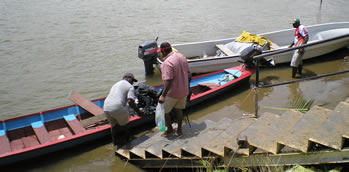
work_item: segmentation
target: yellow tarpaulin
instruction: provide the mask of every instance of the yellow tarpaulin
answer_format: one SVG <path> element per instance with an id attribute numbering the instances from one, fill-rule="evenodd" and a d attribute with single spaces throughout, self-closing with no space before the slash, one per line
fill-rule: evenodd
<path id="1" fill-rule="evenodd" d="M 243 29 L 242 35 L 234 41 L 239 42 L 243 42 L 256 43 L 260 45 L 260 46 L 264 46 L 266 42 L 268 43 L 269 47 L 271 46 L 272 42 L 263 36 L 258 36 L 254 34 L 251 34 L 247 32 L 244 30 Z"/>

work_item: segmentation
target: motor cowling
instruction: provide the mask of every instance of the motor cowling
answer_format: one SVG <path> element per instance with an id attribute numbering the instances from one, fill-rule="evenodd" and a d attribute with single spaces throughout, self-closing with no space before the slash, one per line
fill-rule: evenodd
<path id="1" fill-rule="evenodd" d="M 146 41 L 139 45 L 138 50 L 138 57 L 142 59 L 144 61 L 145 73 L 147 75 L 149 75 L 153 73 L 154 72 L 154 68 L 153 64 L 156 64 L 157 62 L 157 58 L 159 57 L 159 53 L 157 52 L 158 48 L 158 46 L 156 40 L 152 40 L 150 41 Z"/>
<path id="2" fill-rule="evenodd" d="M 157 56 L 158 58 L 158 51 L 157 53 L 158 47 L 157 42 L 153 40 L 151 41 L 146 41 L 139 45 L 138 52 L 138 57 L 144 60 L 145 61 L 150 61 L 155 59 L 155 61 Z"/>
<path id="3" fill-rule="evenodd" d="M 256 44 L 254 44 L 250 46 L 243 50 L 240 55 L 241 55 L 241 58 L 246 65 L 248 66 L 252 66 L 254 65 L 253 62 L 254 62 L 253 57 L 256 55 L 258 55 L 262 53 L 261 48 Z"/>

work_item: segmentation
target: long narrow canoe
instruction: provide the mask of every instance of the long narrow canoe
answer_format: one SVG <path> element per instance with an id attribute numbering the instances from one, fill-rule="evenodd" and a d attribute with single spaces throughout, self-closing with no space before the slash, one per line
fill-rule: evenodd
<path id="1" fill-rule="evenodd" d="M 61 150 L 84 143 L 110 135 L 110 126 L 103 113 L 103 107 L 105 98 L 102 98 L 90 101 L 73 90 L 70 97 L 76 104 L 59 108 L 36 113 L 17 117 L 0 121 L 0 165 L 4 165 L 50 153 Z M 194 77 L 190 84 L 192 91 L 191 100 L 189 106 L 192 106 L 215 96 L 238 85 L 243 82 L 248 82 L 249 78 L 255 71 L 244 66 L 238 66 L 232 68 L 207 74 Z M 130 127 L 136 127 L 154 121 L 154 115 L 142 118 L 137 116 L 130 117 Z M 161 90 L 163 85 L 157 85 L 156 89 Z"/>

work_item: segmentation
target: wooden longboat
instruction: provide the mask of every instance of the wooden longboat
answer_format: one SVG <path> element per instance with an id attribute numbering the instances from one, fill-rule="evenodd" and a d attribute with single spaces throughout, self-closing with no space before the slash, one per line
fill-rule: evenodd
<path id="1" fill-rule="evenodd" d="M 4 165 L 58 151 L 65 149 L 110 135 L 110 127 L 103 113 L 103 107 L 105 98 L 96 99 L 91 101 L 72 90 L 70 97 L 76 104 L 59 108 L 3 120 L 0 122 L 0 165 Z M 256 70 L 250 69 L 243 65 L 215 72 L 193 77 L 190 84 L 192 92 L 189 107 L 204 101 L 233 88 L 244 82 L 248 82 L 250 77 Z M 130 116 L 130 123 L 131 128 L 152 122 L 154 122 L 154 115 L 142 118 L 137 116 Z M 154 86 L 157 90 L 163 89 L 162 85 Z"/>

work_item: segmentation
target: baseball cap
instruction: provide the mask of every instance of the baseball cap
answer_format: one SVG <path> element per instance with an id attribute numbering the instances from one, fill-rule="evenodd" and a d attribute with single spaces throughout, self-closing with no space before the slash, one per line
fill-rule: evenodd
<path id="1" fill-rule="evenodd" d="M 162 42 L 164 43 L 161 43 L 159 51 L 165 50 L 172 49 L 171 44 L 167 42 Z"/>
<path id="2" fill-rule="evenodd" d="M 123 78 L 128 77 L 132 78 L 134 82 L 137 82 L 139 80 L 135 79 L 135 78 L 133 74 L 131 73 L 128 73 L 124 74 Z"/>
<path id="3" fill-rule="evenodd" d="M 300 19 L 298 18 L 293 18 L 292 20 L 292 24 L 299 23 L 300 23 Z"/>

